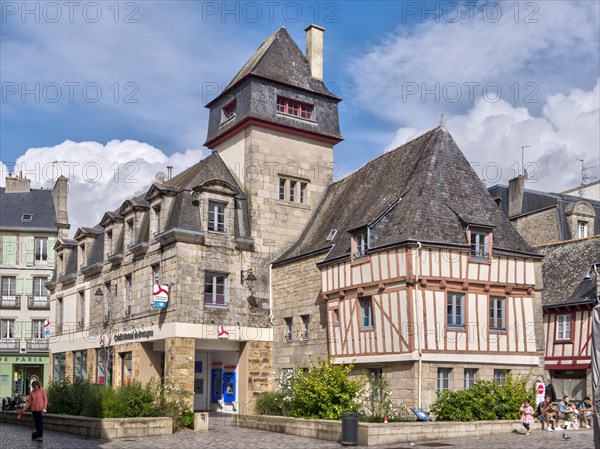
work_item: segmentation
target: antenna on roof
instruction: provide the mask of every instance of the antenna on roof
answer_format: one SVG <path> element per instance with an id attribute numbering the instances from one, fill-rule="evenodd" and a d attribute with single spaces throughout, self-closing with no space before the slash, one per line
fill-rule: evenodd
<path id="1" fill-rule="evenodd" d="M 527 180 L 527 173 L 525 169 L 524 162 L 524 149 L 526 148 L 530 148 L 530 145 L 525 145 L 521 147 L 522 153 L 522 175 L 524 175 L 526 180 Z"/>
<path id="2" fill-rule="evenodd" d="M 585 172 L 590 169 L 595 167 L 595 165 L 586 167 L 584 165 L 584 160 L 582 159 L 576 159 L 581 162 L 581 184 L 579 190 L 579 196 L 583 198 L 584 192 L 583 186 L 589 182 L 590 180 L 595 179 L 595 177 L 591 177 Z"/>
<path id="3" fill-rule="evenodd" d="M 439 128 L 440 127 L 444 127 L 445 129 L 445 120 L 443 112 L 440 116 Z"/>

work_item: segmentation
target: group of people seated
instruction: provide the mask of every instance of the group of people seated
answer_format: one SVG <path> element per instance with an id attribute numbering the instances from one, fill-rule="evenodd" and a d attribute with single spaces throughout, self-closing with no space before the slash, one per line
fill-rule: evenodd
<path id="1" fill-rule="evenodd" d="M 591 428 L 592 418 L 594 410 L 589 396 L 587 396 L 578 404 L 574 403 L 570 403 L 570 397 L 565 395 L 560 403 L 554 406 L 552 400 L 551 395 L 546 395 L 545 400 L 538 405 L 538 419 L 545 425 L 548 431 L 554 431 L 560 420 L 564 420 L 564 424 L 560 427 L 565 430 L 574 429 L 585 428 Z"/>

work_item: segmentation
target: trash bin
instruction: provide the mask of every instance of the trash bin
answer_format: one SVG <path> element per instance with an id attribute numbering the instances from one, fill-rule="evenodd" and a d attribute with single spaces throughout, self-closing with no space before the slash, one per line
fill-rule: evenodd
<path id="1" fill-rule="evenodd" d="M 342 446 L 354 445 L 358 445 L 358 424 L 359 414 L 356 412 L 342 412 L 342 429 L 341 442 L 340 442 Z"/>

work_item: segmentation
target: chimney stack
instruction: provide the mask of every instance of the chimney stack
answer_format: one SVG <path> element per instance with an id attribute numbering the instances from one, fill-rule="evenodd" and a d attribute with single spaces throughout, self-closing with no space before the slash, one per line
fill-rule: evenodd
<path id="1" fill-rule="evenodd" d="M 52 193 L 56 214 L 56 223 L 58 230 L 58 234 L 59 238 L 68 238 L 68 231 L 70 227 L 67 207 L 68 185 L 68 179 L 64 176 L 61 175 L 56 181 Z"/>
<path id="2" fill-rule="evenodd" d="M 22 177 L 22 173 L 13 177 L 11 172 L 5 179 L 5 193 L 30 193 L 30 185 L 31 181 L 29 179 Z"/>
<path id="3" fill-rule="evenodd" d="M 524 183 L 527 177 L 526 173 L 510 180 L 509 179 L 508 196 L 508 218 L 521 214 L 523 209 Z"/>
<path id="4" fill-rule="evenodd" d="M 319 26 L 312 24 L 305 29 L 306 35 L 306 54 L 309 64 L 311 72 L 311 76 L 316 79 L 323 81 L 323 34 L 325 29 Z"/>
<path id="5" fill-rule="evenodd" d="M 169 181 L 172 177 L 172 174 L 173 166 L 167 166 L 167 178 Z"/>

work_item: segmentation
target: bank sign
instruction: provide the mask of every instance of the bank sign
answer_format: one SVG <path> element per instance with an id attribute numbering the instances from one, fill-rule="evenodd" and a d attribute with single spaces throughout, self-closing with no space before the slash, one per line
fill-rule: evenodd
<path id="1" fill-rule="evenodd" d="M 155 284 L 152 291 L 153 307 L 156 309 L 163 309 L 167 308 L 169 297 L 169 285 Z"/>

